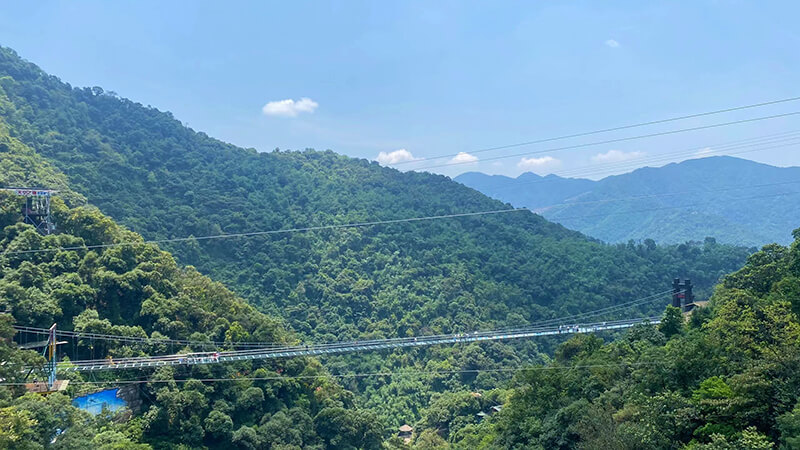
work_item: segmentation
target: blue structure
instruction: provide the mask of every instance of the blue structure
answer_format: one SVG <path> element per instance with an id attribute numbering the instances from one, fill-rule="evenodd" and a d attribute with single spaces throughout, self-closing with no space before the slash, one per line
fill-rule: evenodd
<path id="1" fill-rule="evenodd" d="M 115 388 L 101 391 L 76 398 L 72 401 L 72 405 L 80 409 L 87 411 L 93 415 L 97 415 L 101 413 L 104 408 L 111 412 L 115 412 L 127 406 L 127 402 L 118 396 L 119 389 Z"/>

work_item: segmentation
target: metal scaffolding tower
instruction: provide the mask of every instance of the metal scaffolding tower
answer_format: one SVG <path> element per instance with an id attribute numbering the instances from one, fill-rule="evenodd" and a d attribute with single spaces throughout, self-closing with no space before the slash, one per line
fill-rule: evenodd
<path id="1" fill-rule="evenodd" d="M 51 215 L 51 211 L 50 204 L 52 196 L 58 193 L 58 191 L 46 189 L 24 188 L 0 188 L 0 191 L 10 192 L 16 195 L 26 197 L 26 202 L 22 209 L 22 213 L 24 222 L 34 226 L 38 232 L 44 235 L 52 234 L 55 230 L 55 224 Z"/>
<path id="2" fill-rule="evenodd" d="M 43 347 L 42 354 L 47 361 L 42 369 L 44 381 L 35 381 L 30 383 L 26 383 L 25 387 L 30 392 L 39 393 L 44 395 L 65 390 L 69 384 L 69 380 L 58 380 L 57 375 L 58 359 L 57 346 L 65 344 L 67 342 L 57 340 L 58 335 L 55 323 L 49 329 L 47 334 L 48 340 L 24 345 L 20 348 L 34 348 Z"/>

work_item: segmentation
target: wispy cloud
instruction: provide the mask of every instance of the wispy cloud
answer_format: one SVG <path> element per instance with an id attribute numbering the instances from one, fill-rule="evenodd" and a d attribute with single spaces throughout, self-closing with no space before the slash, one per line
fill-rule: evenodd
<path id="1" fill-rule="evenodd" d="M 545 156 L 541 157 L 521 158 L 516 166 L 525 170 L 530 170 L 535 172 L 555 168 L 561 165 L 561 160 L 550 156 Z"/>
<path id="2" fill-rule="evenodd" d="M 605 41 L 605 45 L 611 48 L 616 48 L 620 47 L 620 43 L 617 41 L 613 39 L 609 39 Z"/>
<path id="3" fill-rule="evenodd" d="M 271 101 L 264 105 L 262 109 L 263 114 L 271 116 L 288 117 L 295 117 L 302 113 L 312 113 L 318 108 L 318 103 L 306 97 L 304 97 L 298 100 L 288 99 L 275 101 Z"/>
<path id="4" fill-rule="evenodd" d="M 479 158 L 475 156 L 465 152 L 460 152 L 449 161 L 452 163 L 469 163 L 478 161 Z"/>
<path id="5" fill-rule="evenodd" d="M 419 158 L 415 158 L 411 152 L 405 149 L 399 149 L 394 151 L 388 152 L 380 152 L 377 157 L 376 161 L 383 165 L 388 165 L 395 164 L 400 162 L 413 161 Z"/>
<path id="6" fill-rule="evenodd" d="M 712 148 L 708 147 L 705 148 L 700 150 L 695 153 L 695 156 L 702 157 L 708 156 L 709 155 L 713 153 L 713 152 Z"/>
<path id="7" fill-rule="evenodd" d="M 645 155 L 645 153 L 640 151 L 625 152 L 618 150 L 611 150 L 605 153 L 600 153 L 592 157 L 592 161 L 601 163 L 618 162 L 630 160 L 635 159 L 641 157 Z"/>

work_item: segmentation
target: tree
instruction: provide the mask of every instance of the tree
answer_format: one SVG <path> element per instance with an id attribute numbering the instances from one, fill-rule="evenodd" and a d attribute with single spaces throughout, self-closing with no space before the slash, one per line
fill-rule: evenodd
<path id="1" fill-rule="evenodd" d="M 204 428 L 208 437 L 218 442 L 230 441 L 233 431 L 233 422 L 230 416 L 217 410 L 212 410 L 206 418 L 204 422 Z"/>
<path id="2" fill-rule="evenodd" d="M 658 328 L 668 339 L 673 336 L 682 332 L 684 325 L 684 320 L 680 308 L 671 306 L 667 306 Z"/>
<path id="3" fill-rule="evenodd" d="M 794 450 L 800 449 L 800 404 L 798 404 L 791 410 L 777 417 L 777 426 L 780 433 L 780 440 L 784 448 Z"/>
<path id="4" fill-rule="evenodd" d="M 28 411 L 22 410 L 12 407 L 0 408 L 0 448 L 5 448 L 10 449 L 15 448 L 19 449 L 36 448 L 33 441 L 35 437 L 33 427 L 37 425 L 36 420 L 30 417 Z"/>

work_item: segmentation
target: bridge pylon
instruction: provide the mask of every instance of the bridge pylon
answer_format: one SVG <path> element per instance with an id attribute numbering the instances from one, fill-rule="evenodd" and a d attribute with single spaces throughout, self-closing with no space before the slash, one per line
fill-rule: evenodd
<path id="1" fill-rule="evenodd" d="M 680 308 L 682 312 L 689 312 L 697 306 L 693 292 L 693 286 L 690 279 L 682 281 L 678 278 L 673 279 L 673 287 L 672 306 L 675 307 Z"/>
<path id="2" fill-rule="evenodd" d="M 42 353 L 46 360 L 44 368 L 45 381 L 34 382 L 26 384 L 26 389 L 31 392 L 46 394 L 65 390 L 69 383 L 69 380 L 57 380 L 57 374 L 58 356 L 57 349 L 57 345 L 64 344 L 67 342 L 58 342 L 57 337 L 56 326 L 55 322 L 48 330 L 48 338 L 46 342 L 41 342 L 45 345 Z"/>

